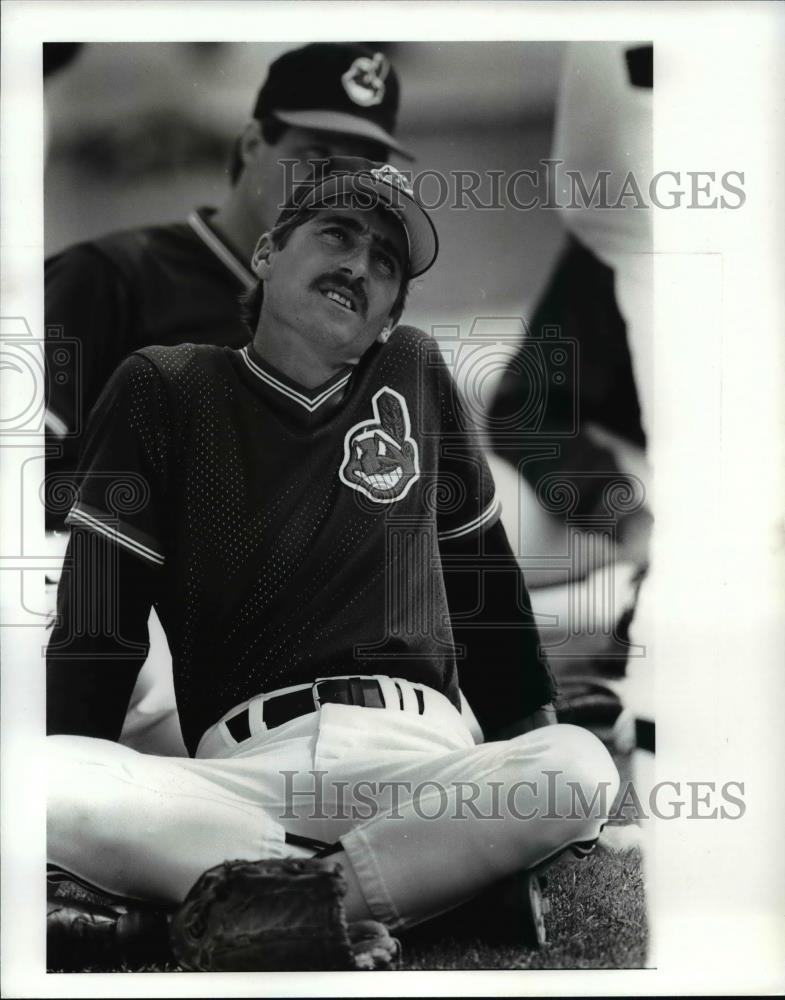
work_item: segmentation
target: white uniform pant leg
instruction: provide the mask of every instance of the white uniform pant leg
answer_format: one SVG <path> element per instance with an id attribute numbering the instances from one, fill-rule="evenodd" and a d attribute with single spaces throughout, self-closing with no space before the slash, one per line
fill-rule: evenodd
<path id="1" fill-rule="evenodd" d="M 300 853 L 284 844 L 284 828 L 273 818 L 282 810 L 262 806 L 266 796 L 276 799 L 276 768 L 261 765 L 252 774 L 225 761 L 197 761 L 146 755 L 110 741 L 74 736 L 48 736 L 48 860 L 106 891 L 128 897 L 179 904 L 202 872 L 225 860 L 271 858 Z M 288 766 L 299 767 L 309 764 L 289 748 Z"/>
<path id="2" fill-rule="evenodd" d="M 597 838 L 620 783 L 614 763 L 602 743 L 588 731 L 568 724 L 545 727 L 506 742 L 488 744 L 389 770 L 387 777 L 403 779 L 422 789 L 391 813 L 384 813 L 358 825 L 340 838 L 372 915 L 395 928 L 406 928 L 455 907 L 498 880 L 541 863 L 575 842 Z"/>

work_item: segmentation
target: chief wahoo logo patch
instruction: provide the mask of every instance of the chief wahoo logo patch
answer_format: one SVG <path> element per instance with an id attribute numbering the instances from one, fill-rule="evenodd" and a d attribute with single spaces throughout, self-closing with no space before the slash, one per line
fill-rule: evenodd
<path id="1" fill-rule="evenodd" d="M 386 88 L 384 81 L 390 69 L 390 65 L 383 53 L 376 52 L 372 58 L 361 56 L 354 60 L 351 66 L 342 76 L 342 83 L 345 91 L 352 101 L 361 107 L 373 107 L 383 102 Z"/>
<path id="2" fill-rule="evenodd" d="M 374 419 L 357 423 L 347 433 L 344 440 L 344 455 L 338 477 L 346 485 L 378 503 L 389 504 L 403 499 L 420 476 L 418 445 L 411 435 L 410 419 L 405 398 L 396 391 L 386 386 L 374 395 L 372 401 Z"/>

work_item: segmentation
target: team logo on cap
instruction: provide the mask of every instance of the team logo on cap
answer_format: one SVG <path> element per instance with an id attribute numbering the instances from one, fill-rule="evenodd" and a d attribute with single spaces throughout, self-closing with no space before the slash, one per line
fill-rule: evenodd
<path id="1" fill-rule="evenodd" d="M 413 190 L 405 175 L 396 168 L 388 163 L 379 168 L 372 168 L 370 173 L 377 179 L 399 189 L 412 198 L 414 197 Z"/>
<path id="2" fill-rule="evenodd" d="M 420 476 L 417 442 L 411 436 L 411 425 L 405 398 L 393 389 L 385 386 L 374 395 L 372 401 L 374 419 L 356 424 L 347 432 L 344 442 L 344 458 L 338 473 L 341 482 L 377 503 L 388 504 L 403 499 Z"/>
<path id="3" fill-rule="evenodd" d="M 354 60 L 351 66 L 342 76 L 342 84 L 348 96 L 353 102 L 362 107 L 371 107 L 379 104 L 383 101 L 386 89 L 384 81 L 390 69 L 390 65 L 384 54 L 376 52 L 373 57 L 361 56 Z"/>

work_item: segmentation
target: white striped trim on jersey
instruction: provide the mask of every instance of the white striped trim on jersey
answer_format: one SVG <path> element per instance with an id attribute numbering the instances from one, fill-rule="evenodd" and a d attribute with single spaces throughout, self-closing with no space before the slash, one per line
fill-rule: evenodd
<path id="1" fill-rule="evenodd" d="M 67 523 L 77 522 L 106 537 L 125 548 L 158 566 L 163 566 L 165 562 L 164 556 L 114 527 L 103 522 L 98 518 L 75 505 L 69 512 L 66 519 Z"/>
<path id="2" fill-rule="evenodd" d="M 189 225 L 205 244 L 238 279 L 242 282 L 248 291 L 256 287 L 257 279 L 247 266 L 225 245 L 217 235 L 207 224 L 196 211 L 190 213 L 187 219 Z"/>
<path id="3" fill-rule="evenodd" d="M 439 540 L 446 540 L 455 539 L 474 532 L 494 518 L 501 511 L 501 504 L 498 497 L 495 495 L 490 504 L 480 515 L 469 522 L 457 528 L 444 531 L 438 533 Z"/>
<path id="4" fill-rule="evenodd" d="M 344 387 L 350 379 L 352 372 L 348 373 L 332 385 L 318 394 L 314 397 L 309 397 L 305 393 L 299 392 L 276 378 L 253 361 L 248 352 L 248 348 L 244 346 L 239 353 L 248 367 L 254 374 L 271 387 L 300 405 L 308 411 L 312 413 L 332 396 Z"/>
<path id="5" fill-rule="evenodd" d="M 60 438 L 67 436 L 69 432 L 69 428 L 65 421 L 48 407 L 45 412 L 45 427 L 56 436 Z"/>

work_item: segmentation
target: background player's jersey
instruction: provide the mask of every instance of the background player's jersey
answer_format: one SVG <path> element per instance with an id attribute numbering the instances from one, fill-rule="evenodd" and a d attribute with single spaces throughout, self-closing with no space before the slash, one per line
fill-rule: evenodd
<path id="1" fill-rule="evenodd" d="M 319 388 L 307 391 L 261 361 L 250 346 L 239 351 L 202 345 L 147 349 L 124 361 L 96 406 L 83 458 L 80 496 L 68 521 L 109 537 L 157 571 L 157 606 L 172 652 L 176 693 L 185 743 L 191 750 L 205 729 L 227 710 L 255 694 L 333 674 L 385 673 L 425 682 L 458 703 L 458 683 L 440 548 L 476 536 L 499 518 L 493 482 L 435 341 L 410 328 L 400 328 L 388 345 L 371 348 L 356 369 L 347 369 Z"/>
<path id="2" fill-rule="evenodd" d="M 186 341 L 240 347 L 251 338 L 241 315 L 240 297 L 256 284 L 253 274 L 210 226 L 210 209 L 191 213 L 187 222 L 120 231 L 71 247 L 47 259 L 45 270 L 48 386 L 47 429 L 50 442 L 57 445 L 60 456 L 47 460 L 47 474 L 69 474 L 76 468 L 82 430 L 92 407 L 117 365 L 130 353 L 148 345 L 175 345 Z M 55 510 L 48 510 L 48 527 L 59 524 Z"/>

